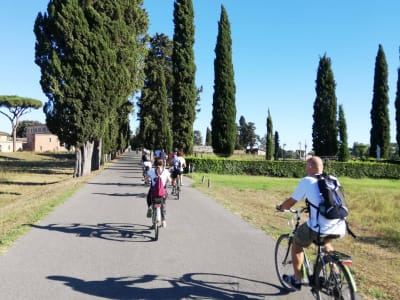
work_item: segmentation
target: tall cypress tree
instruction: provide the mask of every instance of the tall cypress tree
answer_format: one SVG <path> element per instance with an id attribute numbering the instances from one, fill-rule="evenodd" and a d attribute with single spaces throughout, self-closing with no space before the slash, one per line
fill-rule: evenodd
<path id="1" fill-rule="evenodd" d="M 273 134 L 273 130 L 272 117 L 271 117 L 269 109 L 268 108 L 268 113 L 266 125 L 267 129 L 266 144 L 266 160 L 272 160 L 272 159 L 274 155 L 274 149 Z"/>
<path id="2" fill-rule="evenodd" d="M 218 32 L 217 41 L 215 49 L 216 56 L 214 62 L 214 83 L 213 106 L 211 126 L 212 128 L 212 145 L 215 153 L 227 156 L 233 154 L 237 135 L 235 94 L 236 90 L 234 79 L 234 73 L 232 59 L 232 44 L 230 26 L 226 10 L 221 4 L 221 13 L 218 25 Z"/>
<path id="3" fill-rule="evenodd" d="M 343 161 L 344 162 L 349 160 L 350 156 L 349 147 L 348 149 L 347 132 L 347 127 L 345 118 L 344 113 L 343 106 L 339 104 L 339 117 L 338 121 L 339 137 L 339 148 L 338 157 L 339 161 Z"/>
<path id="4" fill-rule="evenodd" d="M 142 78 L 142 58 L 146 48 L 141 38 L 147 32 L 148 24 L 147 14 L 142 7 L 143 1 L 116 0 L 110 1 L 53 0 L 49 2 L 46 15 L 39 13 L 36 19 L 34 29 L 37 40 L 35 46 L 35 62 L 41 69 L 41 86 L 48 99 L 44 107 L 47 125 L 51 131 L 58 135 L 61 141 L 75 147 L 77 155 L 76 176 L 84 175 L 92 171 L 92 154 L 97 157 L 94 161 L 98 167 L 101 155 L 102 141 L 108 132 L 109 146 L 119 142 L 121 135 L 113 133 L 123 127 L 133 106 L 127 103 L 130 95 L 141 86 Z M 117 116 L 122 113 L 126 114 L 123 119 Z"/>
<path id="5" fill-rule="evenodd" d="M 280 145 L 279 135 L 278 131 L 275 131 L 274 138 L 274 159 L 277 160 L 279 159 L 279 155 Z"/>
<path id="6" fill-rule="evenodd" d="M 142 144 L 145 148 L 152 149 L 164 149 L 169 152 L 172 151 L 172 136 L 169 109 L 169 98 L 168 91 L 172 86 L 172 66 L 171 62 L 172 44 L 168 37 L 162 34 L 157 34 L 150 39 L 150 48 L 145 61 L 145 80 L 141 95 L 138 101 L 139 135 Z"/>
<path id="7" fill-rule="evenodd" d="M 194 52 L 193 48 L 195 39 L 194 38 L 195 31 L 194 20 L 194 14 L 192 0 L 175 0 L 174 5 L 174 24 L 173 47 L 173 52 L 172 56 L 174 84 L 172 94 L 173 117 L 172 122 L 173 137 L 174 147 L 181 148 L 187 153 L 192 153 L 193 149 L 193 126 L 195 118 L 197 99 L 198 95 L 195 84 L 195 76 L 196 68 L 194 60 Z"/>
<path id="8" fill-rule="evenodd" d="M 338 134 L 337 119 L 337 102 L 335 92 L 336 85 L 331 67 L 331 60 L 325 55 L 320 59 L 317 73 L 316 86 L 316 98 L 314 104 L 314 111 L 313 116 L 314 122 L 312 128 L 312 136 L 313 148 L 316 155 L 323 156 L 333 156 L 337 155 L 338 147 L 338 143 L 337 138 Z"/>
<path id="9" fill-rule="evenodd" d="M 395 106 L 395 110 L 396 128 L 396 138 L 398 149 L 398 153 L 400 156 L 400 68 L 398 68 L 397 88 L 396 93 Z"/>
<path id="10" fill-rule="evenodd" d="M 370 151 L 369 155 L 372 157 L 377 157 L 377 149 L 380 148 L 380 158 L 387 158 L 389 153 L 390 141 L 390 126 L 388 108 L 389 99 L 388 94 L 389 87 L 388 86 L 388 73 L 387 64 L 383 48 L 380 44 L 376 58 L 374 80 L 373 95 L 371 113 L 371 119 L 372 127 L 370 131 Z"/>

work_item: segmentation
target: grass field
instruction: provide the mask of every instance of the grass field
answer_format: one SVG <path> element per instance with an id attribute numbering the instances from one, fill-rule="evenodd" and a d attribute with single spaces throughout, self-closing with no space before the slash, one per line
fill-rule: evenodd
<path id="1" fill-rule="evenodd" d="M 70 154 L 58 154 L 44 153 L 40 154 L 29 152 L 19 152 L 15 153 L 0 153 L 0 253 L 4 251 L 18 237 L 29 229 L 31 224 L 33 224 L 42 218 L 54 208 L 74 193 L 87 178 L 72 178 L 74 163 L 74 156 Z"/>
<path id="2" fill-rule="evenodd" d="M 343 239 L 334 242 L 335 248 L 353 256 L 353 269 L 359 289 L 367 299 L 398 299 L 398 291 L 400 284 L 400 277 L 399 273 L 400 265 L 400 220 L 399 216 L 400 202 L 400 180 L 385 180 L 341 178 L 341 183 L 344 187 L 350 212 L 348 219 L 351 228 L 358 237 L 355 241 L 349 234 Z M 262 229 L 270 235 L 276 238 L 282 233 L 289 231 L 287 215 L 275 212 L 275 206 L 290 196 L 299 180 L 291 178 L 275 178 L 259 176 L 239 176 L 208 174 L 190 174 L 195 182 L 195 187 L 220 202 L 227 208 Z M 302 201 L 298 206 L 304 205 Z"/>

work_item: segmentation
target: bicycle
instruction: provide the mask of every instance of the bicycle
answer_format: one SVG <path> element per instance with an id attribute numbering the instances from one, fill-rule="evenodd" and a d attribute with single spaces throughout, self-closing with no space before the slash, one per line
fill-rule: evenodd
<path id="1" fill-rule="evenodd" d="M 162 207 L 163 198 L 152 198 L 152 220 L 153 228 L 155 231 L 155 241 L 157 241 L 159 237 L 159 230 L 162 225 L 161 207 Z"/>
<path id="2" fill-rule="evenodd" d="M 173 185 L 171 194 L 176 196 L 176 197 L 179 201 L 180 196 L 181 186 L 181 179 L 180 175 L 177 175 L 177 176 L 175 180 L 175 185 Z"/>
<path id="3" fill-rule="evenodd" d="M 314 242 L 317 247 L 314 267 L 312 267 L 311 262 L 303 248 L 304 260 L 302 267 L 302 285 L 308 284 L 311 288 L 311 291 L 315 298 L 319 300 L 335 299 L 336 300 L 356 299 L 355 294 L 357 290 L 355 281 L 350 270 L 352 264 L 352 260 L 350 256 L 335 250 L 327 254 L 324 250 L 324 239 L 330 239 L 337 238 L 337 235 L 331 235 Z M 295 214 L 296 222 L 293 226 L 293 232 L 281 235 L 276 242 L 275 251 L 275 265 L 277 274 L 280 281 L 284 288 L 290 290 L 294 289 L 286 282 L 282 278 L 283 274 L 291 274 L 293 271 L 291 251 L 294 236 L 299 226 L 301 218 L 301 213 L 309 211 L 307 208 L 303 208 L 299 211 L 294 209 L 284 211 L 292 213 L 292 222 Z"/>

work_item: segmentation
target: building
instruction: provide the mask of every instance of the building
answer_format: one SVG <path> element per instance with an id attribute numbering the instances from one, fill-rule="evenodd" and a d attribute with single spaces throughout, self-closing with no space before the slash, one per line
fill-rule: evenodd
<path id="1" fill-rule="evenodd" d="M 4 132 L 0 132 L 0 152 L 13 152 L 13 139 L 8 133 Z M 24 142 L 26 142 L 26 139 L 23 139 L 17 138 L 16 145 L 16 151 L 22 151 Z"/>
<path id="2" fill-rule="evenodd" d="M 27 126 L 26 131 L 27 143 L 25 148 L 28 150 L 38 152 L 53 152 L 68 151 L 64 146 L 60 144 L 58 137 L 50 132 L 46 125 L 35 125 L 33 126 Z"/>

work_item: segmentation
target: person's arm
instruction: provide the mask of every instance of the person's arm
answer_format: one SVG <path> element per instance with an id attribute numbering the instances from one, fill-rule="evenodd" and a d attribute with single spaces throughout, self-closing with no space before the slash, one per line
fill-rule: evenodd
<path id="1" fill-rule="evenodd" d="M 286 199 L 282 204 L 276 206 L 276 208 L 278 211 L 282 211 L 287 210 L 289 209 L 297 203 L 298 202 L 294 199 L 290 197 L 291 198 Z"/>

